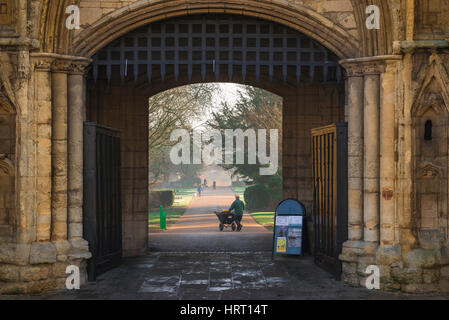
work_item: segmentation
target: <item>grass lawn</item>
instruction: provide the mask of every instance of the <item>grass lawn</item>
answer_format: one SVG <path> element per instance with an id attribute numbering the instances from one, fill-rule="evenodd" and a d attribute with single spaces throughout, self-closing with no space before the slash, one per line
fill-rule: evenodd
<path id="1" fill-rule="evenodd" d="M 175 223 L 184 213 L 194 196 L 196 192 L 196 188 L 179 188 L 175 189 L 154 189 L 159 191 L 164 190 L 173 190 L 175 193 L 175 197 L 174 201 L 173 206 L 168 208 L 164 208 L 167 214 L 167 225 Z M 160 213 L 158 208 L 152 208 L 149 213 L 149 229 L 156 230 L 160 230 Z"/>
<path id="2" fill-rule="evenodd" d="M 251 212 L 250 215 L 254 218 L 257 223 L 263 226 L 269 230 L 273 230 L 274 222 L 274 212 Z"/>
<path id="3" fill-rule="evenodd" d="M 185 208 L 181 207 L 170 207 L 172 208 L 165 209 L 165 210 L 167 214 L 167 225 L 170 224 L 174 223 L 184 214 L 185 210 Z M 154 230 L 155 229 L 160 229 L 160 212 L 158 211 L 150 211 L 149 216 L 149 228 Z"/>

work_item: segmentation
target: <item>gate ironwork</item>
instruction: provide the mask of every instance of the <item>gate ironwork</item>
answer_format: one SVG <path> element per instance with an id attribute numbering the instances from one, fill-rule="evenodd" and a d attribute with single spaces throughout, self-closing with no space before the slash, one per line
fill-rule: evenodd
<path id="1" fill-rule="evenodd" d="M 244 81 L 248 72 L 254 72 L 258 81 L 262 73 L 267 75 L 271 81 L 275 73 L 280 75 L 285 81 L 289 75 L 299 81 L 306 79 L 327 82 L 339 82 L 342 78 L 342 71 L 336 55 L 314 40 L 296 31 L 277 23 L 254 18 L 217 14 L 219 15 L 193 16 L 166 20 L 153 23 L 132 31 L 112 42 L 93 56 L 93 77 L 96 81 L 100 74 L 110 80 L 113 72 L 120 72 L 121 79 L 133 75 L 135 80 L 144 74 L 150 82 L 155 69 L 159 69 L 160 75 L 163 81 L 167 74 L 172 74 L 177 81 L 181 70 L 186 70 L 190 82 L 194 67 L 199 67 L 203 81 L 207 72 L 212 72 L 217 82 L 220 78 L 220 72 L 231 80 L 234 72 L 239 71 Z"/>
<path id="2" fill-rule="evenodd" d="M 121 205 L 120 162 L 120 131 L 104 127 L 87 121 L 84 125 L 84 146 L 83 219 L 83 234 L 89 245 L 89 249 L 93 256 L 88 262 L 88 275 L 89 281 L 95 280 L 96 276 L 118 265 L 122 256 L 122 228 Z"/>
<path id="3" fill-rule="evenodd" d="M 314 233 L 315 243 L 314 247 L 315 263 L 332 274 L 338 279 L 340 279 L 342 270 L 341 263 L 338 258 L 342 250 L 343 242 L 347 240 L 347 226 L 348 222 L 347 213 L 348 209 L 347 188 L 347 123 L 337 123 L 332 125 L 312 130 L 313 183 L 313 187 L 314 203 L 313 207 Z"/>

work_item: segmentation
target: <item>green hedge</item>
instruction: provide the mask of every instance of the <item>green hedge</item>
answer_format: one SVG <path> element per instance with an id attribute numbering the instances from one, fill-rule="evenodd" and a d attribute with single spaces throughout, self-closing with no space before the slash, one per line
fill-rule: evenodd
<path id="1" fill-rule="evenodd" d="M 164 190 L 162 191 L 150 191 L 149 198 L 149 207 L 152 208 L 156 208 L 161 206 L 161 204 L 164 208 L 169 207 L 173 205 L 175 196 L 173 191 L 171 190 Z"/>
<path id="2" fill-rule="evenodd" d="M 249 209 L 261 209 L 266 208 L 269 204 L 271 198 L 270 194 L 263 185 L 254 185 L 254 186 L 250 186 L 246 189 L 244 193 L 244 197 L 246 204 Z"/>

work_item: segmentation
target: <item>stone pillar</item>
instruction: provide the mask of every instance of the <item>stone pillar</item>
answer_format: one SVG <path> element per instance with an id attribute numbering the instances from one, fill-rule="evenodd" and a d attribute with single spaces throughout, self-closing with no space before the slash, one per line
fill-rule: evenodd
<path id="1" fill-rule="evenodd" d="M 84 102 L 84 70 L 85 64 L 73 64 L 68 78 L 69 84 L 69 141 L 68 145 L 69 165 L 68 188 L 68 206 L 69 228 L 69 241 L 81 240 L 83 236 L 83 230 L 82 226 L 83 220 L 82 216 L 83 212 L 83 138 Z"/>
<path id="2" fill-rule="evenodd" d="M 293 92 L 288 96 L 283 96 L 283 117 L 282 136 L 283 154 L 282 158 L 283 174 L 283 198 L 298 198 L 298 170 L 297 165 L 298 151 L 297 147 L 298 143 L 299 128 L 298 121 L 298 103 L 297 92 Z"/>
<path id="3" fill-rule="evenodd" d="M 364 211 L 364 242 L 378 242 L 380 237 L 379 230 L 379 221 L 380 217 L 379 202 L 379 176 L 380 178 L 379 165 L 380 138 L 379 131 L 380 87 L 380 77 L 376 63 L 369 63 L 364 66 L 364 152 Z"/>
<path id="4" fill-rule="evenodd" d="M 53 107 L 52 126 L 53 130 L 52 139 L 52 167 L 53 171 L 52 180 L 52 241 L 67 240 L 67 111 L 68 107 L 67 92 L 67 62 L 56 60 L 53 66 L 52 79 Z"/>
<path id="5" fill-rule="evenodd" d="M 348 99 L 348 107 L 347 111 L 348 117 L 348 239 L 354 241 L 359 241 L 363 240 L 363 145 L 364 125 L 363 121 L 364 117 L 363 103 L 364 95 L 363 75 L 360 69 L 357 65 L 345 66 L 348 73 L 348 85 L 347 89 Z"/>
<path id="6" fill-rule="evenodd" d="M 35 99 L 35 108 L 37 123 L 37 142 L 36 146 L 37 150 L 36 161 L 36 195 L 37 209 L 36 234 L 36 241 L 41 243 L 50 241 L 51 237 L 51 230 L 52 210 L 51 206 L 52 182 L 51 174 L 52 154 L 52 108 L 51 67 L 52 59 L 40 58 L 36 58 L 35 65 L 34 85 Z M 32 199 L 24 200 L 24 204 Z M 27 188 L 33 188 L 33 186 L 28 185 Z M 30 156 L 25 154 L 24 159 Z"/>
<path id="7" fill-rule="evenodd" d="M 395 81 L 397 69 L 397 61 L 386 62 L 386 70 L 381 76 L 381 93 L 380 116 L 380 191 L 381 195 L 380 200 L 380 237 L 381 245 L 386 246 L 393 245 L 395 241 L 395 179 L 396 175 L 395 168 L 395 99 L 396 84 Z"/>
<path id="8" fill-rule="evenodd" d="M 34 125 L 35 110 L 29 102 L 29 96 L 30 56 L 25 47 L 19 50 L 18 61 L 17 88 L 15 92 L 16 104 L 16 138 L 17 142 L 16 149 L 16 185 L 15 189 L 16 195 L 16 216 L 13 222 L 17 229 L 17 234 L 16 238 L 18 243 L 25 244 L 29 243 L 35 240 L 36 236 L 36 222 L 34 218 L 36 211 L 36 195 L 35 191 L 30 189 L 30 185 L 35 188 L 36 185 L 34 176 L 36 156 L 34 140 L 36 131 Z M 6 68 L 2 68 L 2 72 L 8 80 L 8 73 Z M 21 256 L 25 260 L 26 253 Z M 4 51 L 3 55 L 8 54 Z M 21 246 L 26 248 L 26 245 Z M 13 95 L 11 89 L 11 96 Z"/>

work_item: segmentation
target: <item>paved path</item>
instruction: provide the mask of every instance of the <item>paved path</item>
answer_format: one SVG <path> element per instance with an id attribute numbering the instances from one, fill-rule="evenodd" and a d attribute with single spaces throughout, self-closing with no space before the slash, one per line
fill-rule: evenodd
<path id="1" fill-rule="evenodd" d="M 312 256 L 297 256 L 278 257 L 272 261 L 272 233 L 261 227 L 249 216 L 244 217 L 242 232 L 218 231 L 218 219 L 212 211 L 228 207 L 234 198 L 231 190 L 223 188 L 216 191 L 208 189 L 201 198 L 195 198 L 184 216 L 180 218 L 176 224 L 170 226 L 167 232 L 150 234 L 150 250 L 146 256 L 124 259 L 120 266 L 99 276 L 96 282 L 86 284 L 79 290 L 32 296 L 0 296 L 1 299 L 164 299 L 199 300 L 203 299 L 224 300 L 238 300 L 321 299 L 448 299 L 449 295 L 409 295 L 388 293 L 358 288 L 352 288 L 339 281 L 334 280 L 329 274 L 314 265 Z"/>
<path id="2" fill-rule="evenodd" d="M 97 282 L 84 285 L 80 290 L 33 296 L 0 296 L 0 300 L 5 299 L 74 299 L 81 300 L 89 299 L 179 300 L 236 300 L 241 302 L 245 300 L 267 300 L 356 299 L 374 300 L 379 299 L 449 299 L 449 295 L 409 295 L 389 293 L 349 287 L 340 281 L 336 281 L 327 273 L 313 265 L 313 257 L 290 257 L 278 258 L 273 261 L 269 252 L 201 253 L 154 252 L 142 257 L 125 259 L 120 266 L 103 274 L 97 278 Z"/>
<path id="3" fill-rule="evenodd" d="M 200 251 L 215 252 L 272 251 L 272 233 L 255 222 L 253 218 L 245 214 L 242 221 L 243 228 L 241 232 L 233 232 L 230 227 L 222 232 L 218 230 L 219 223 L 214 211 L 220 211 L 221 209 L 228 208 L 234 200 L 234 194 L 230 188 L 223 187 L 216 190 L 208 188 L 204 191 L 201 197 L 195 197 L 184 215 L 174 224 L 168 226 L 167 232 L 150 233 L 149 238 L 149 246 L 151 252 L 184 252 L 189 251 L 196 252 Z"/>

